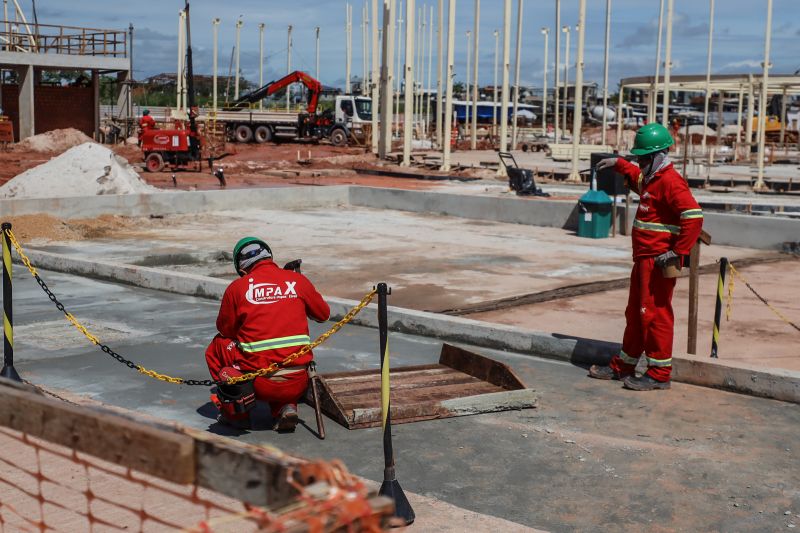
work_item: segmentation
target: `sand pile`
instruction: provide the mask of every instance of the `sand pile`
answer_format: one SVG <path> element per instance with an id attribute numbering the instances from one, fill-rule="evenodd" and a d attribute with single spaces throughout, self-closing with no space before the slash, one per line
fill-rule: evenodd
<path id="1" fill-rule="evenodd" d="M 56 152 L 60 153 L 71 148 L 88 142 L 92 142 L 92 139 L 79 130 L 72 128 L 54 130 L 33 136 L 26 139 L 14 145 L 13 150 L 18 151 L 51 152 Z"/>
<path id="2" fill-rule="evenodd" d="M 0 198 L 47 198 L 60 197 L 152 193 L 158 190 L 147 184 L 131 167 L 126 160 L 116 155 L 109 149 L 101 145 L 90 142 L 72 148 L 47 162 L 24 172 L 15 177 L 0 188 Z"/>

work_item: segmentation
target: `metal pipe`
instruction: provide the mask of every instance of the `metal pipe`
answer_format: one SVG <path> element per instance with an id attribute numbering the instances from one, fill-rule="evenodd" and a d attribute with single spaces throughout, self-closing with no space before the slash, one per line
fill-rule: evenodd
<path id="1" fill-rule="evenodd" d="M 543 135 L 547 136 L 547 96 L 548 98 L 547 89 L 548 56 L 549 28 L 543 27 L 540 32 L 544 35 L 544 49 L 543 72 L 543 94 L 542 117 L 542 129 Z"/>
<path id="2" fill-rule="evenodd" d="M 562 27 L 562 32 L 566 34 L 565 51 L 564 74 L 564 83 L 563 106 L 563 130 L 566 131 L 567 127 L 567 121 L 568 99 L 569 101 L 568 92 L 569 66 L 570 44 L 570 27 L 566 25 Z"/>
<path id="3" fill-rule="evenodd" d="M 467 30 L 466 33 L 467 43 L 466 47 L 467 53 L 465 82 L 465 115 L 464 130 L 466 133 L 467 126 L 470 122 L 470 111 L 471 111 L 468 100 L 469 100 L 470 86 L 471 40 L 471 31 Z"/>
<path id="4" fill-rule="evenodd" d="M 392 131 L 393 118 L 392 113 L 394 80 L 393 79 L 394 50 L 395 38 L 394 32 L 395 28 L 395 0 L 383 0 L 383 19 L 381 71 L 380 106 L 380 135 L 378 149 L 380 158 L 384 160 L 391 151 Z"/>
<path id="5" fill-rule="evenodd" d="M 236 29 L 236 39 L 235 72 L 234 95 L 234 100 L 239 99 L 240 79 L 240 38 L 241 28 L 243 25 L 243 21 L 241 18 L 237 20 L 235 27 Z"/>
<path id="6" fill-rule="evenodd" d="M 509 96 L 510 58 L 510 36 L 511 14 L 512 9 L 511 0 L 504 0 L 504 14 L 503 53 L 502 76 L 502 96 L 500 124 L 500 142 L 499 147 L 501 152 L 508 152 L 508 118 Z M 505 168 L 502 164 L 498 170 L 498 174 L 505 175 Z"/>
<path id="7" fill-rule="evenodd" d="M 560 36 L 561 32 L 560 13 L 560 8 L 561 0 L 556 0 L 555 36 L 555 58 L 554 99 L 554 140 L 555 144 L 559 144 L 560 140 L 559 122 L 560 102 L 560 45 L 561 41 Z"/>
<path id="8" fill-rule="evenodd" d="M 516 149 L 518 137 L 518 111 L 519 95 L 520 73 L 520 60 L 522 41 L 523 0 L 518 0 L 518 7 L 517 30 L 516 41 L 515 64 L 515 77 L 513 99 L 512 143 L 511 144 L 512 149 Z"/>
<path id="9" fill-rule="evenodd" d="M 320 78 L 320 27 L 315 27 L 315 38 L 316 42 L 315 49 L 315 77 L 318 81 Z"/>
<path id="10" fill-rule="evenodd" d="M 672 33 L 674 4 L 674 0 L 668 0 L 667 17 L 666 42 L 665 55 L 664 78 L 664 88 L 662 106 L 662 125 L 668 128 L 669 124 L 670 75 L 672 66 L 671 57 Z"/>
<path id="11" fill-rule="evenodd" d="M 414 71 L 415 35 L 415 0 L 406 0 L 406 26 L 405 71 L 404 84 L 405 82 L 404 103 L 403 157 L 402 166 L 410 166 L 410 158 L 413 129 Z"/>
<path id="12" fill-rule="evenodd" d="M 259 87 L 262 87 L 264 85 L 263 74 L 264 50 L 264 32 L 265 24 L 261 22 L 258 26 L 259 30 Z M 263 110 L 263 98 L 259 102 L 259 110 Z"/>
<path id="13" fill-rule="evenodd" d="M 610 32 L 611 10 L 611 0 L 607 0 L 606 7 L 605 45 L 604 58 L 604 81 L 603 92 L 602 125 L 601 144 L 605 146 L 607 141 L 607 111 L 608 82 L 609 60 Z"/>
<path id="14" fill-rule="evenodd" d="M 708 124 L 709 101 L 711 93 L 710 87 L 711 83 L 712 48 L 714 20 L 714 12 L 715 0 L 709 0 L 710 4 L 709 19 L 708 48 L 707 46 L 707 63 L 704 102 L 703 131 L 701 145 L 704 152 L 706 149 L 707 136 L 706 132 Z M 717 137 L 719 140 L 721 124 L 718 124 L 717 131 Z M 720 95 L 721 98 L 721 90 Z"/>
<path id="15" fill-rule="evenodd" d="M 584 46 L 585 42 L 585 22 L 586 0 L 580 0 L 579 5 L 578 38 L 575 91 L 573 117 L 573 138 L 572 145 L 573 149 L 572 158 L 572 171 L 567 181 L 580 182 L 581 178 L 578 172 L 579 158 L 579 146 L 581 142 L 582 111 L 583 95 Z"/>
<path id="16" fill-rule="evenodd" d="M 221 21 L 219 17 L 212 20 L 213 34 L 213 72 L 212 105 L 214 113 L 216 113 L 218 106 L 218 29 Z"/>
<path id="17" fill-rule="evenodd" d="M 372 112 L 371 127 L 371 145 L 373 154 L 377 154 L 379 150 L 379 142 L 380 138 L 379 131 L 379 123 L 378 119 L 379 115 L 379 86 L 378 82 L 379 78 L 379 67 L 378 48 L 379 44 L 378 27 L 378 0 L 371 0 L 371 4 L 373 21 L 371 35 L 372 47 L 371 66 L 372 70 L 371 75 L 371 108 Z M 319 44 L 316 49 L 319 50 Z M 318 59 L 316 64 L 319 65 Z"/>
<path id="18" fill-rule="evenodd" d="M 663 27 L 664 0 L 660 0 L 658 23 L 658 28 L 657 45 L 655 71 L 654 84 L 653 92 L 651 94 L 651 104 L 648 117 L 648 123 L 656 122 L 659 79 L 659 72 L 661 64 L 661 54 Z"/>
<path id="19" fill-rule="evenodd" d="M 448 0 L 448 26 L 447 69 L 445 80 L 446 86 L 446 101 L 444 111 L 444 118 L 443 141 L 442 147 L 443 151 L 443 162 L 441 170 L 447 172 L 450 170 L 450 162 L 452 127 L 453 93 L 454 61 L 455 33 L 456 9 L 456 0 Z"/>
<path id="20" fill-rule="evenodd" d="M 758 175 L 754 190 L 758 191 L 766 189 L 763 178 L 764 170 L 765 141 L 766 119 L 766 102 L 768 95 L 769 71 L 771 67 L 770 62 L 771 29 L 772 23 L 773 0 L 767 0 L 767 16 L 765 32 L 765 42 L 764 51 L 763 72 L 761 86 L 761 96 L 759 100 L 759 115 L 758 113 L 759 127 L 758 162 Z"/>
<path id="21" fill-rule="evenodd" d="M 477 148 L 477 115 L 478 111 L 479 85 L 478 71 L 479 67 L 479 42 L 480 20 L 480 0 L 475 0 L 474 19 L 474 32 L 473 67 L 472 110 L 472 118 L 471 129 L 470 146 L 473 151 Z"/>
<path id="22" fill-rule="evenodd" d="M 443 126 L 443 93 L 442 78 L 443 56 L 444 47 L 443 24 L 444 13 L 443 0 L 438 0 L 437 33 L 437 96 L 436 119 L 436 139 L 437 147 L 442 148 L 443 136 L 442 132 Z"/>
<path id="23" fill-rule="evenodd" d="M 287 74 L 291 73 L 291 63 L 292 41 L 292 32 L 293 28 L 290 24 L 287 29 Z M 291 86 L 286 86 L 286 111 L 289 112 L 290 108 L 290 90 Z"/>

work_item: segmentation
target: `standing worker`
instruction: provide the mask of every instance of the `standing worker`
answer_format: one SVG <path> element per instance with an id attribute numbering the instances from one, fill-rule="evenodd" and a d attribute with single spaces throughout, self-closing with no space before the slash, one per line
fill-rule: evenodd
<path id="1" fill-rule="evenodd" d="M 281 363 L 289 356 L 310 343 L 307 317 L 319 322 L 325 322 L 330 316 L 329 306 L 308 279 L 299 272 L 279 268 L 273 261 L 271 249 L 263 240 L 253 237 L 245 237 L 237 242 L 233 250 L 234 266 L 240 277 L 228 286 L 223 296 L 216 324 L 219 332 L 206 350 L 206 360 L 212 378 L 217 382 L 268 367 L 273 363 Z M 256 399 L 269 402 L 276 431 L 293 431 L 298 421 L 297 403 L 307 389 L 309 381 L 307 367 L 314 358 L 310 351 L 270 375 L 235 384 L 220 385 L 212 399 L 220 411 L 218 422 L 242 429 L 250 429 L 249 411 L 255 406 Z"/>
<path id="2" fill-rule="evenodd" d="M 150 114 L 150 111 L 147 109 L 143 109 L 142 116 L 139 122 L 139 125 L 142 133 L 150 129 L 157 129 L 156 123 L 154 119 Z"/>
<path id="3" fill-rule="evenodd" d="M 697 241 L 702 228 L 703 215 L 685 180 L 674 168 L 667 151 L 674 141 L 668 129 L 657 123 L 651 123 L 640 128 L 637 132 L 632 153 L 636 156 L 637 166 L 617 156 L 603 159 L 597 165 L 598 170 L 613 168 L 625 177 L 628 187 L 640 195 L 639 207 L 633 224 L 632 243 L 634 263 L 631 275 L 629 297 L 625 313 L 626 322 L 621 351 L 612 358 L 609 366 L 593 365 L 588 372 L 591 377 L 609 380 L 622 380 L 625 388 L 642 391 L 670 388 L 674 319 L 671 301 L 677 274 L 675 268 L 679 269 Z M 648 370 L 642 377 L 636 377 L 634 370 L 643 352 L 646 357 Z"/>

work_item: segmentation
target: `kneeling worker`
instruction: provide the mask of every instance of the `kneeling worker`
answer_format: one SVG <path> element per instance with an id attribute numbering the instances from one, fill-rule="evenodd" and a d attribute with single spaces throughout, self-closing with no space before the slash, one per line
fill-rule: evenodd
<path id="1" fill-rule="evenodd" d="M 241 277 L 230 284 L 225 291 L 216 323 L 219 334 L 213 339 L 206 352 L 206 360 L 212 379 L 220 381 L 268 367 L 271 363 L 281 363 L 288 356 L 310 343 L 307 317 L 319 322 L 325 322 L 330 316 L 329 306 L 308 279 L 298 272 L 282 269 L 273 262 L 271 250 L 265 242 L 254 237 L 245 237 L 236 244 L 233 251 L 235 270 Z M 218 422 L 241 428 L 249 428 L 249 411 L 258 399 L 269 402 L 276 431 L 293 431 L 298 421 L 297 403 L 308 387 L 307 365 L 314 359 L 310 351 L 271 375 L 232 385 L 220 385 L 216 396 L 212 395 L 212 400 L 220 410 Z"/>
<path id="2" fill-rule="evenodd" d="M 600 379 L 622 380 L 625 388 L 636 390 L 666 389 L 670 387 L 674 321 L 671 301 L 676 278 L 664 270 L 671 264 L 680 267 L 699 237 L 702 227 L 703 215 L 686 182 L 674 168 L 668 156 L 668 149 L 674 142 L 668 130 L 660 124 L 654 123 L 641 127 L 636 135 L 632 152 L 637 158 L 638 167 L 622 158 L 605 158 L 598 163 L 597 169 L 613 168 L 625 177 L 629 188 L 640 195 L 639 207 L 633 224 L 632 241 L 634 263 L 631 275 L 629 297 L 625 314 L 626 322 L 621 351 L 612 358 L 609 366 L 591 366 L 590 376 Z M 643 351 L 646 357 L 648 370 L 642 377 L 636 377 L 634 370 Z"/>

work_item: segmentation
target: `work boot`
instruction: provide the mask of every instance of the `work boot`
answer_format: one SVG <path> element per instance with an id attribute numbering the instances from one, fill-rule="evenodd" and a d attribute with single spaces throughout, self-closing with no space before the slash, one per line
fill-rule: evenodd
<path id="1" fill-rule="evenodd" d="M 251 430 L 251 422 L 249 416 L 240 418 L 230 418 L 221 413 L 217 417 L 217 421 L 218 423 L 240 431 Z"/>
<path id="2" fill-rule="evenodd" d="M 620 380 L 625 377 L 609 366 L 592 365 L 589 370 L 589 376 L 597 379 L 606 380 Z"/>
<path id="3" fill-rule="evenodd" d="M 273 428 L 275 431 L 282 432 L 294 432 L 295 428 L 298 423 L 298 414 L 296 408 L 292 405 L 285 405 L 281 410 L 278 419 Z"/>
<path id="4" fill-rule="evenodd" d="M 664 382 L 657 381 L 645 373 L 642 377 L 629 376 L 623 380 L 623 387 L 631 390 L 642 391 L 669 389 L 671 385 L 669 380 Z"/>

